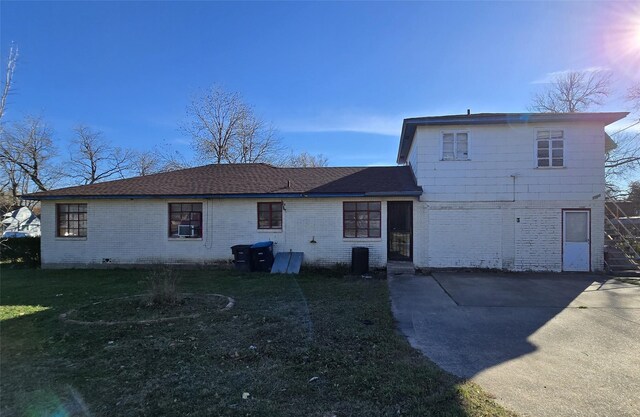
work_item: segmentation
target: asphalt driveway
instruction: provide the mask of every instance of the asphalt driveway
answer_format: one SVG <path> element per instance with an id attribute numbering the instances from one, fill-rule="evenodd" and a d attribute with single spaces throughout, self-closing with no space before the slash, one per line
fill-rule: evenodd
<path id="1" fill-rule="evenodd" d="M 474 380 L 495 396 L 498 402 L 524 416 L 640 416 L 640 286 L 608 280 L 599 275 L 459 273 L 435 273 L 431 276 L 389 275 L 393 311 L 400 329 L 409 339 L 411 344 L 444 369 L 454 374 Z"/>

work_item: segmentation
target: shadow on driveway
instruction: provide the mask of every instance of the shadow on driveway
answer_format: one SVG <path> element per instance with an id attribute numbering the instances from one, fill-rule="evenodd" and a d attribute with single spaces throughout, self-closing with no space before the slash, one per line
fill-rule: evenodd
<path id="1" fill-rule="evenodd" d="M 604 276 L 583 274 L 505 274 L 483 273 L 434 273 L 433 276 L 391 275 L 389 279 L 393 309 L 400 328 L 413 345 L 444 369 L 456 375 L 473 379 L 491 392 L 506 406 L 524 415 L 544 416 L 595 415 L 640 416 L 640 402 L 637 398 L 637 389 L 640 379 L 640 287 L 608 280 Z"/>

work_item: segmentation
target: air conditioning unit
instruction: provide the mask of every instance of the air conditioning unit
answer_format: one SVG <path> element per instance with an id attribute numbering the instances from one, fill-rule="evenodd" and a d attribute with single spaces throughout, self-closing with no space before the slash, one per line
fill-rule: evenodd
<path id="1" fill-rule="evenodd" d="M 178 228 L 178 236 L 181 237 L 193 237 L 195 234 L 195 230 L 194 226 L 188 225 L 179 225 Z"/>

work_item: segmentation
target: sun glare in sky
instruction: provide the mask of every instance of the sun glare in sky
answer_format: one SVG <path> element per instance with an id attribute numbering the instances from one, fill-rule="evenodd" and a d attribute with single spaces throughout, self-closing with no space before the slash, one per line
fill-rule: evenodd
<path id="1" fill-rule="evenodd" d="M 609 58 L 614 64 L 619 69 L 623 71 L 631 78 L 637 80 L 640 75 L 640 5 L 627 3 L 618 3 L 618 8 L 614 8 L 612 18 L 607 20 L 607 24 L 601 29 L 604 37 L 606 51 Z"/>

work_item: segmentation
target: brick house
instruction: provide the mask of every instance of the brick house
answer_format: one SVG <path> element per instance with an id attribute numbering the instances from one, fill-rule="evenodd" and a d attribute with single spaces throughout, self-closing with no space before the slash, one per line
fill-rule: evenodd
<path id="1" fill-rule="evenodd" d="M 209 263 L 231 259 L 232 245 L 272 239 L 275 251 L 302 251 L 307 263 L 324 265 L 350 261 L 352 246 L 369 247 L 371 265 L 384 266 L 388 260 L 411 260 L 416 266 L 436 268 L 461 267 L 556 271 L 598 271 L 603 269 L 605 126 L 625 117 L 627 113 L 532 114 L 526 113 L 499 114 L 489 113 L 404 119 L 397 158 L 399 166 L 358 168 L 340 167 L 310 168 L 279 168 L 264 164 L 215 165 L 37 193 L 25 197 L 42 201 L 42 267 L 163 263 Z"/>

